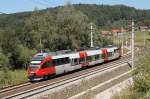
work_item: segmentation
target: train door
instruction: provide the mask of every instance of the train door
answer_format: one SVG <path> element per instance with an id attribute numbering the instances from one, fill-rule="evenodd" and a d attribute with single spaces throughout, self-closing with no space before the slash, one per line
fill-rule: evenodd
<path id="1" fill-rule="evenodd" d="M 80 64 L 79 63 L 79 58 L 72 58 L 71 61 L 71 65 L 74 71 L 75 70 L 81 68 Z"/>
<path id="2" fill-rule="evenodd" d="M 85 67 L 89 65 L 89 62 L 86 61 L 87 55 L 87 53 L 85 52 L 81 52 L 79 53 L 80 57 L 79 62 L 81 67 Z"/>
<path id="3" fill-rule="evenodd" d="M 121 56 L 121 52 L 119 48 L 118 49 L 114 49 L 114 54 L 115 58 L 119 58 Z"/>
<path id="4" fill-rule="evenodd" d="M 73 70 L 73 67 L 72 69 L 69 57 L 64 57 L 66 58 L 62 58 L 62 63 L 64 66 L 65 71 L 63 72 L 68 72 Z"/>
<path id="5" fill-rule="evenodd" d="M 108 61 L 108 53 L 107 49 L 102 49 L 102 58 L 104 62 Z"/>
<path id="6" fill-rule="evenodd" d="M 108 50 L 108 60 L 110 60 L 114 59 L 114 49 L 110 48 L 108 48 L 107 52 Z"/>

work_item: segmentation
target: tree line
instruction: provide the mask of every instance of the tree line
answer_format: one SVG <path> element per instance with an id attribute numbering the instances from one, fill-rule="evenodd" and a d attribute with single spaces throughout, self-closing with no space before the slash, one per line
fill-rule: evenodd
<path id="1" fill-rule="evenodd" d="M 17 25 L 9 26 L 5 26 L 3 27 L 1 23 L 0 36 L 0 57 L 2 58 L 0 62 L 1 66 L 1 68 L 5 67 L 9 67 L 13 69 L 27 67 L 30 60 L 33 54 L 34 54 L 41 51 L 40 50 L 48 51 L 52 51 L 70 49 L 75 50 L 73 49 L 87 48 L 91 45 L 89 44 L 90 36 L 90 26 L 89 24 L 90 22 L 87 16 L 80 11 L 75 9 L 73 6 L 69 5 L 66 6 L 58 9 L 58 13 L 54 16 L 50 11 L 46 11 L 43 13 L 37 9 L 36 8 L 29 17 L 25 19 L 21 26 L 18 25 L 19 23 Z M 99 45 L 102 44 L 103 43 L 99 43 Z"/>
<path id="2" fill-rule="evenodd" d="M 104 46 L 113 43 L 109 40 L 100 36 L 99 29 L 105 28 L 118 27 L 124 25 L 121 20 L 125 19 L 128 20 L 134 17 L 138 20 L 142 20 L 137 24 L 144 24 L 149 25 L 149 23 L 143 21 L 146 19 L 150 18 L 150 11 L 137 10 L 133 8 L 121 5 L 116 6 L 98 5 L 88 4 L 83 5 L 80 4 L 76 5 L 69 5 L 46 9 L 44 10 L 38 10 L 37 8 L 32 12 L 28 12 L 9 14 L 1 14 L 0 17 L 0 68 L 8 67 L 13 69 L 27 67 L 30 60 L 33 54 L 41 51 L 39 50 L 52 51 L 68 49 L 72 49 L 89 48 L 90 46 L 90 23 L 92 22 L 95 24 L 94 35 L 95 40 L 94 43 L 97 46 Z"/>

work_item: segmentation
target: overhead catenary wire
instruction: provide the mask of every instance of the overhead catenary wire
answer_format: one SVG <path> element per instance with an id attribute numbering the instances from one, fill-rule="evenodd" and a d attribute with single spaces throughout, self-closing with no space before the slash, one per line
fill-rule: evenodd
<path id="1" fill-rule="evenodd" d="M 50 4 L 49 6 L 50 2 L 49 4 L 45 2 L 40 2 L 43 0 L 27 0 L 35 4 L 42 5 L 43 6 L 50 7 Z"/>
<path id="2" fill-rule="evenodd" d="M 50 2 L 51 0 L 46 1 L 48 0 L 41 0 L 44 2 L 48 4 L 52 3 Z"/>

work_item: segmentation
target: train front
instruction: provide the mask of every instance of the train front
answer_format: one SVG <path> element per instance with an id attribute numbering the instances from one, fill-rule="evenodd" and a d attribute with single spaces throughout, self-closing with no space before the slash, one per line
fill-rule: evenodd
<path id="1" fill-rule="evenodd" d="M 33 57 L 28 67 L 28 79 L 31 81 L 40 80 L 43 78 L 41 77 L 43 76 L 39 75 L 39 71 L 41 67 L 41 63 L 44 58 L 44 57 L 38 54 L 34 56 Z"/>

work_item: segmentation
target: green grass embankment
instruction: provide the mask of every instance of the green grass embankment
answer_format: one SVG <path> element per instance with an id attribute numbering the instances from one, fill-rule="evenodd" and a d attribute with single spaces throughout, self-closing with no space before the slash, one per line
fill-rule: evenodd
<path id="1" fill-rule="evenodd" d="M 21 69 L 23 70 L 8 70 L 5 72 L 0 71 L 0 88 L 6 87 L 6 86 L 19 84 L 27 81 L 27 70 Z"/>
<path id="2" fill-rule="evenodd" d="M 133 85 L 128 87 L 128 88 L 123 90 L 122 92 L 118 93 L 111 98 L 114 99 L 150 99 L 150 49 L 145 49 L 141 54 L 138 62 L 135 63 L 136 69 L 135 69 L 133 77 L 134 83 Z"/>

